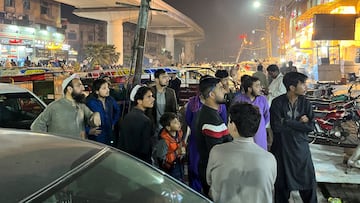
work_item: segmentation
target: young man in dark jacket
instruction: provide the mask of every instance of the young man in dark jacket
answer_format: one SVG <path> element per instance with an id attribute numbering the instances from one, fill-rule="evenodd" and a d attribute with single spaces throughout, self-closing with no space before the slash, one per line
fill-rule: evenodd
<path id="1" fill-rule="evenodd" d="M 152 87 L 153 95 L 155 99 L 154 106 L 153 108 L 147 111 L 147 115 L 150 117 L 153 122 L 155 129 L 155 137 L 157 137 L 162 127 L 159 122 L 161 116 L 166 112 L 170 112 L 177 113 L 178 111 L 178 107 L 175 92 L 173 89 L 167 87 L 169 83 L 169 77 L 167 73 L 163 69 L 159 69 L 154 73 L 155 79 L 155 85 L 156 86 Z"/>
<path id="2" fill-rule="evenodd" d="M 151 160 L 152 151 L 152 147 L 151 138 L 153 135 L 153 126 L 151 121 L 145 114 L 145 109 L 152 108 L 154 104 L 154 100 L 151 88 L 144 86 L 143 87 L 135 86 L 132 91 L 130 96 L 130 100 L 133 101 L 135 106 L 133 108 L 125 117 L 120 127 L 119 145 L 119 149 L 123 150 L 152 165 L 152 158 Z"/>
<path id="3" fill-rule="evenodd" d="M 308 142 L 308 133 L 314 129 L 314 117 L 311 104 L 304 96 L 306 89 L 305 83 L 307 76 L 301 73 L 295 72 L 290 72 L 285 75 L 283 80 L 287 93 L 279 96 L 273 100 L 270 110 L 270 122 L 274 137 L 271 151 L 274 155 L 277 161 L 277 176 L 275 184 L 275 203 L 287 203 L 290 196 L 290 192 L 298 190 L 303 201 L 309 203 L 317 203 L 315 173 Z"/>

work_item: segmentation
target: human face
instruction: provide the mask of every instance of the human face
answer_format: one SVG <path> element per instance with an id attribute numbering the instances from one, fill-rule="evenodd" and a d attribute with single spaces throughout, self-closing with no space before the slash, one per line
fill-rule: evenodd
<path id="1" fill-rule="evenodd" d="M 275 72 L 269 71 L 268 70 L 268 75 L 273 79 L 277 78 L 276 77 Z"/>
<path id="2" fill-rule="evenodd" d="M 70 82 L 72 82 L 72 87 L 68 89 L 69 92 L 74 100 L 79 103 L 84 103 L 85 101 L 85 94 L 84 96 L 83 92 L 85 89 L 83 84 L 82 83 L 80 79 L 74 79 Z"/>
<path id="3" fill-rule="evenodd" d="M 82 83 L 80 79 L 74 79 L 70 82 L 72 82 L 72 91 L 78 94 L 82 94 L 85 89 L 83 84 Z"/>
<path id="4" fill-rule="evenodd" d="M 225 103 L 225 95 L 226 91 L 222 83 L 220 81 L 215 87 L 213 91 L 211 93 L 210 91 L 210 95 L 212 93 L 214 96 L 215 101 L 217 104 L 221 104 Z"/>
<path id="5" fill-rule="evenodd" d="M 174 118 L 176 119 L 171 120 L 170 125 L 168 129 L 170 131 L 177 131 L 181 130 L 181 124 L 178 118 Z"/>
<path id="6" fill-rule="evenodd" d="M 158 79 L 157 77 L 155 81 L 157 82 L 155 83 L 157 83 L 161 86 L 163 87 L 168 86 L 169 82 L 169 78 L 170 79 L 167 73 L 163 73 L 165 74 L 161 74 Z"/>
<path id="7" fill-rule="evenodd" d="M 152 91 L 148 91 L 144 96 L 143 100 L 138 100 L 138 103 L 141 107 L 145 109 L 148 108 L 152 108 L 154 104 L 155 98 L 153 96 Z"/>
<path id="8" fill-rule="evenodd" d="M 104 98 L 109 96 L 110 89 L 109 91 L 109 84 L 107 83 L 103 83 L 100 87 L 100 89 L 96 91 L 96 94 L 99 96 L 97 97 Z"/>
<path id="9" fill-rule="evenodd" d="M 227 78 L 222 78 L 221 81 L 222 84 L 225 89 L 228 89 L 229 85 L 229 77 L 225 77 Z"/>
<path id="10" fill-rule="evenodd" d="M 255 82 L 252 84 L 251 90 L 251 94 L 254 96 L 258 96 L 261 95 L 261 88 L 262 90 L 261 85 L 259 80 Z"/>
<path id="11" fill-rule="evenodd" d="M 307 88 L 306 83 L 303 83 L 299 81 L 297 85 L 294 89 L 294 93 L 298 96 L 302 95 L 306 95 L 305 94 L 307 90 Z"/>

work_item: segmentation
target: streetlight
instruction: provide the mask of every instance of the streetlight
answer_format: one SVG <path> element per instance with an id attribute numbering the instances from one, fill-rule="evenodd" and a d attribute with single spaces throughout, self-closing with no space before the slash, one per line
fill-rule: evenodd
<path id="1" fill-rule="evenodd" d="M 261 5 L 262 4 L 258 1 L 254 1 L 253 4 L 253 5 L 255 8 L 259 8 Z"/>
<path id="2" fill-rule="evenodd" d="M 267 38 L 266 40 L 268 51 L 268 57 L 272 58 L 273 44 L 272 46 L 271 38 L 276 39 L 278 40 L 278 38 L 274 38 L 275 32 L 275 28 L 276 27 L 271 25 L 273 21 L 278 21 L 275 23 L 279 25 L 276 25 L 279 39 L 280 46 L 278 50 L 280 55 L 281 55 L 283 51 L 284 41 L 283 37 L 285 32 L 285 20 L 282 15 L 281 15 L 275 11 L 276 6 L 263 4 L 259 1 L 261 0 L 257 0 L 253 2 L 253 7 L 257 9 L 265 7 L 268 7 L 269 11 L 272 10 L 276 12 L 275 16 L 271 15 L 263 15 L 265 18 L 265 30 L 267 34 Z"/>

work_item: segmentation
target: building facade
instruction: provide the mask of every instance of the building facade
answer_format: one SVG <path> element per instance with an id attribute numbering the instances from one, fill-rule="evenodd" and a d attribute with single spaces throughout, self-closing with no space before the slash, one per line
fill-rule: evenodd
<path id="1" fill-rule="evenodd" d="M 24 66 L 26 59 L 36 63 L 41 62 L 45 62 L 51 60 L 66 60 L 68 56 L 68 52 L 69 46 L 63 42 L 65 42 L 64 30 L 61 26 L 61 10 L 60 3 L 50 0 L 4 0 L 0 2 L 0 60 L 3 64 L 6 60 L 11 60 L 15 61 L 17 66 Z"/>
<path id="2" fill-rule="evenodd" d="M 106 22 L 102 21 L 91 20 L 83 19 L 78 20 L 78 23 L 69 22 L 63 18 L 63 26 L 66 28 L 65 33 L 65 39 L 66 43 L 70 45 L 69 56 L 69 61 L 82 61 L 85 59 L 84 46 L 87 44 L 107 44 L 106 33 L 106 26 L 107 26 Z"/>

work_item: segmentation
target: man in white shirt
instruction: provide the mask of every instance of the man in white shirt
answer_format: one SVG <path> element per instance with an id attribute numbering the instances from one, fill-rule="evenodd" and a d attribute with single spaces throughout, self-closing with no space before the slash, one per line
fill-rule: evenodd
<path id="1" fill-rule="evenodd" d="M 268 96 L 267 94 L 269 106 L 271 106 L 271 103 L 273 99 L 281 95 L 286 93 L 286 89 L 283 83 L 283 75 L 280 73 L 278 65 L 272 64 L 267 67 L 267 69 L 268 75 L 273 79 L 268 88 Z"/>
<path id="2" fill-rule="evenodd" d="M 272 64 L 267 67 L 267 69 L 268 75 L 272 78 L 272 82 L 269 84 L 268 89 L 267 96 L 269 107 L 271 107 L 272 100 L 277 97 L 287 92 L 285 87 L 283 83 L 283 76 L 279 69 L 279 68 L 276 64 Z M 272 132 L 268 123 L 267 128 L 267 138 L 268 148 L 269 150 L 272 144 L 273 138 Z"/>
<path id="3" fill-rule="evenodd" d="M 230 117 L 228 125 L 229 132 L 234 139 L 234 141 L 216 145 L 211 149 L 206 174 L 207 182 L 210 186 L 210 195 L 216 203 L 236 203 L 240 202 L 255 203 L 269 203 L 273 202 L 273 193 L 277 172 L 277 167 L 275 157 L 270 153 L 266 151 L 256 144 L 253 138 L 258 129 L 261 117 L 258 107 L 252 105 L 247 103 L 236 103 L 230 107 Z"/>

